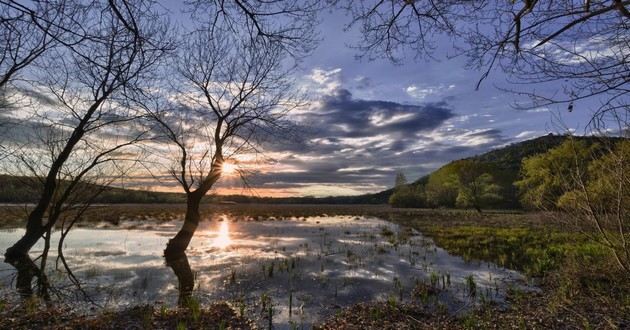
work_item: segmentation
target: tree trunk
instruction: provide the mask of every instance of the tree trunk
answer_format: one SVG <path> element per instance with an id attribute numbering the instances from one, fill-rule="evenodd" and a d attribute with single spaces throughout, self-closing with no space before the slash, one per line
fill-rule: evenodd
<path id="1" fill-rule="evenodd" d="M 26 258 L 29 258 L 28 253 L 32 247 L 33 247 L 46 231 L 45 226 L 41 225 L 41 216 L 38 224 L 36 219 L 32 220 L 35 217 L 29 216 L 29 218 L 25 234 L 12 246 L 7 249 L 5 253 L 5 262 L 12 265 L 17 269 L 19 267 L 19 263 Z"/>
<path id="2" fill-rule="evenodd" d="M 17 290 L 20 295 L 25 298 L 31 297 L 33 293 L 32 286 L 33 279 L 37 276 L 40 287 L 39 293 L 46 301 L 50 300 L 47 290 L 49 286 L 47 278 L 44 272 L 41 271 L 27 254 L 14 260 L 14 264 L 11 264 L 17 269 L 16 286 Z"/>
<path id="3" fill-rule="evenodd" d="M 167 254 L 165 257 L 167 265 L 172 268 L 178 280 L 179 288 L 178 306 L 186 306 L 194 288 L 194 276 L 185 253 L 177 255 L 172 255 Z"/>
<path id="4" fill-rule="evenodd" d="M 200 219 L 199 207 L 201 199 L 204 194 L 199 190 L 187 194 L 187 207 L 183 226 L 180 230 L 168 243 L 164 253 L 167 258 L 172 257 L 179 256 L 185 252 L 198 226 Z"/>

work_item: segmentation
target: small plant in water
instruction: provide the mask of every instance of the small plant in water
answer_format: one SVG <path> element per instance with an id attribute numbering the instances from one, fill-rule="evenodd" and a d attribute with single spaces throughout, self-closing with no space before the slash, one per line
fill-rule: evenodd
<path id="1" fill-rule="evenodd" d="M 398 304 L 395 296 L 389 296 L 387 301 L 388 305 L 392 308 L 397 308 Z"/>
<path id="2" fill-rule="evenodd" d="M 436 272 L 432 271 L 430 275 L 430 282 L 432 287 L 437 287 L 437 286 L 439 283 L 439 276 Z"/>
<path id="3" fill-rule="evenodd" d="M 472 274 L 466 277 L 466 284 L 468 291 L 468 293 L 469 297 L 473 297 L 474 298 L 476 296 L 477 286 L 475 282 L 475 280 Z"/>
<path id="4" fill-rule="evenodd" d="M 294 291 L 290 290 L 289 295 L 289 315 L 291 318 L 292 314 L 292 310 L 293 296 L 293 292 Z"/>
<path id="5" fill-rule="evenodd" d="M 403 287 L 402 282 L 397 278 L 399 277 L 394 277 L 393 284 L 394 282 L 394 287 L 397 291 L 398 290 L 399 295 L 399 299 L 402 303 L 403 297 Z"/>
<path id="6" fill-rule="evenodd" d="M 272 261 L 268 269 L 268 273 L 267 274 L 269 278 L 272 278 L 274 273 L 274 261 Z"/>
<path id="7" fill-rule="evenodd" d="M 236 282 L 236 271 L 233 269 L 231 269 L 230 278 L 230 284 L 235 284 Z"/>
<path id="8" fill-rule="evenodd" d="M 262 293 L 260 298 L 261 308 L 261 312 L 263 312 L 264 313 L 267 309 L 268 305 L 271 305 L 271 297 L 266 293 Z"/>
<path id="9" fill-rule="evenodd" d="M 270 305 L 268 309 L 268 328 L 269 330 L 273 329 L 273 308 L 271 304 Z"/>

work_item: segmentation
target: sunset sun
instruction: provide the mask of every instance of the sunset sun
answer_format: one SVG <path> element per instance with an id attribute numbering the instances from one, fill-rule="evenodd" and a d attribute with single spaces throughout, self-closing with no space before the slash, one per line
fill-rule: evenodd
<path id="1" fill-rule="evenodd" d="M 221 170 L 222 174 L 228 176 L 236 174 L 236 173 L 238 170 L 238 165 L 233 163 L 226 162 L 222 164 L 222 166 Z"/>

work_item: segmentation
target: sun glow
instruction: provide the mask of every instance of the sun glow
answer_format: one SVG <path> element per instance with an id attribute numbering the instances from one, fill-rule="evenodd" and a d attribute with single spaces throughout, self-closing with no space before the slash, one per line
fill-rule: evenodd
<path id="1" fill-rule="evenodd" d="M 235 174 L 238 170 L 238 166 L 237 165 L 233 163 L 226 162 L 222 164 L 221 171 L 222 174 L 227 176 Z"/>
<path id="2" fill-rule="evenodd" d="M 231 243 L 231 241 L 229 229 L 229 222 L 227 221 L 227 217 L 223 216 L 222 219 L 224 220 L 220 222 L 216 237 L 214 241 L 214 245 L 219 248 L 223 249 L 228 247 Z"/>

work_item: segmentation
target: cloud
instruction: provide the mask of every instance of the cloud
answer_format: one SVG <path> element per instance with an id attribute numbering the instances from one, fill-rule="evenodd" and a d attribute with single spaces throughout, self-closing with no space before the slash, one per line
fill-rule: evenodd
<path id="1" fill-rule="evenodd" d="M 391 142 L 398 140 L 414 137 L 417 133 L 435 128 L 454 115 L 448 105 L 444 102 L 421 105 L 408 105 L 387 101 L 354 99 L 349 91 L 345 89 L 338 89 L 329 95 L 323 97 L 318 108 L 309 114 L 306 119 L 322 130 L 323 136 L 330 138 L 344 138 L 348 139 L 355 138 L 354 143 L 350 139 L 348 144 L 356 146 L 362 142 L 377 142 L 379 136 L 387 139 Z"/>
<path id="2" fill-rule="evenodd" d="M 446 85 L 442 84 L 434 86 L 420 85 L 412 84 L 405 89 L 405 92 L 410 96 L 417 99 L 423 100 L 431 96 L 443 95 L 450 90 L 454 89 L 457 86 L 454 84 Z"/>
<path id="3" fill-rule="evenodd" d="M 528 130 L 518 133 L 515 137 L 515 139 L 521 140 L 533 138 L 539 136 L 543 134 L 543 132 L 537 131 L 526 131 Z"/>
<path id="4" fill-rule="evenodd" d="M 351 187 L 357 193 L 375 192 L 391 186 L 397 171 L 402 170 L 409 177 L 414 179 L 426 174 L 450 160 L 466 157 L 485 151 L 506 140 L 501 130 L 486 128 L 454 128 L 452 122 L 459 122 L 458 117 L 447 102 L 439 102 L 420 104 L 403 104 L 390 101 L 355 98 L 348 89 L 339 88 L 322 96 L 308 112 L 300 113 L 298 121 L 304 128 L 302 141 L 298 143 L 266 146 L 275 153 L 279 164 L 302 171 L 283 172 L 282 170 L 260 173 L 251 180 L 252 186 L 264 189 L 291 190 L 301 195 L 308 190 L 310 195 L 314 190 L 304 188 L 317 185 L 320 195 L 348 192 L 345 188 L 337 191 L 322 187 Z"/>
<path id="5" fill-rule="evenodd" d="M 325 94 L 330 93 L 339 88 L 340 88 L 342 79 L 341 74 L 341 68 L 336 68 L 328 70 L 323 69 L 319 68 L 314 68 L 310 74 L 306 76 L 309 81 L 314 84 L 315 91 L 319 93 Z"/>

